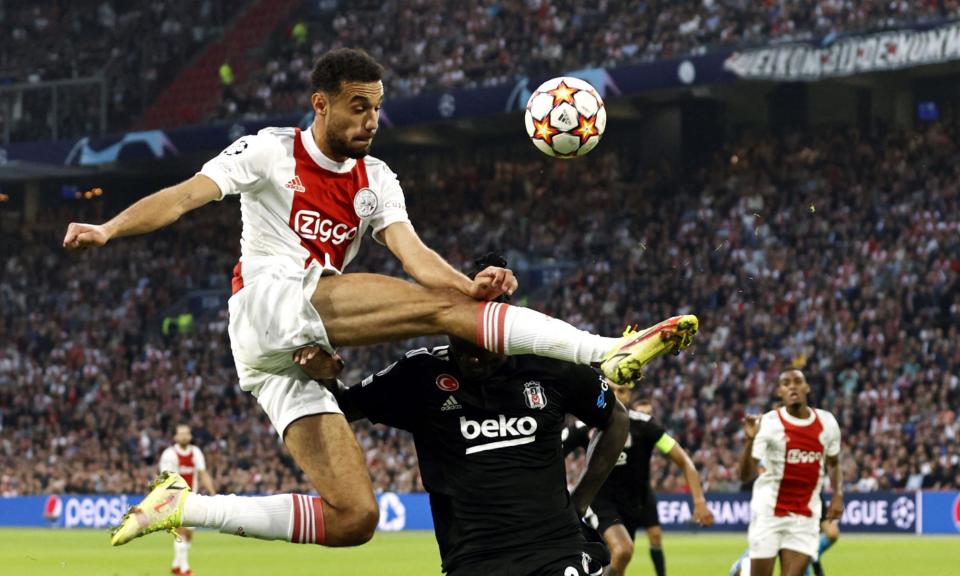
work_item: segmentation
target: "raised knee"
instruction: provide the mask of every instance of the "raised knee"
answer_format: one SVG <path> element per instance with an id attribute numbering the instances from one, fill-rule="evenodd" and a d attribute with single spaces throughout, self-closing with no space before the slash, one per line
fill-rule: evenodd
<path id="1" fill-rule="evenodd" d="M 379 508 L 375 505 L 359 507 L 348 513 L 343 515 L 342 519 L 341 534 L 341 545 L 346 546 L 355 546 L 363 544 L 369 541 L 373 536 L 379 522 Z"/>
<path id="2" fill-rule="evenodd" d="M 611 557 L 611 564 L 616 567 L 621 569 L 626 567 L 632 559 L 633 551 L 633 547 L 616 546 L 610 549 Z"/>

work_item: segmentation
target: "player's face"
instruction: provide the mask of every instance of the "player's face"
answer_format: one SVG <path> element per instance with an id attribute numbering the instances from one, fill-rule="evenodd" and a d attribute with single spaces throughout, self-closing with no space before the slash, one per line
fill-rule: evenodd
<path id="1" fill-rule="evenodd" d="M 192 440 L 192 434 L 190 428 L 185 426 L 178 426 L 174 437 L 174 441 L 178 444 L 184 446 L 188 445 Z"/>
<path id="2" fill-rule="evenodd" d="M 326 142 L 335 159 L 348 158 L 361 158 L 368 154 L 375 134 L 378 128 L 380 110 L 384 95 L 382 82 L 341 82 L 341 90 L 336 94 L 324 94 L 324 104 L 318 109 L 317 94 L 314 95 L 314 107 L 316 112 L 324 117 L 323 129 Z"/>
<path id="3" fill-rule="evenodd" d="M 467 379 L 473 381 L 480 381 L 490 376 L 505 363 L 506 357 L 482 349 L 466 341 L 451 337 L 450 355 L 452 360 L 456 363 L 462 375 Z"/>
<path id="4" fill-rule="evenodd" d="M 796 406 L 806 406 L 810 389 L 802 372 L 798 370 L 789 370 L 782 373 L 779 378 L 778 385 L 778 396 L 787 407 Z"/>

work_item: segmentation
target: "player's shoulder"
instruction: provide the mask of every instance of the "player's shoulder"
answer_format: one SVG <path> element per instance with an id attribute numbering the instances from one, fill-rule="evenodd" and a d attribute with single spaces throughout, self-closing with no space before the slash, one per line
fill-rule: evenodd
<path id="1" fill-rule="evenodd" d="M 761 421 L 775 421 L 780 422 L 779 409 L 774 409 L 766 412 L 761 416 Z"/>
<path id="2" fill-rule="evenodd" d="M 437 346 L 430 348 L 424 347 L 408 350 L 400 361 L 401 363 L 412 366 L 424 366 L 441 367 L 445 365 L 450 361 L 449 346 Z"/>
<path id="3" fill-rule="evenodd" d="M 646 423 L 653 422 L 653 417 L 649 414 L 637 410 L 629 409 L 628 414 L 629 419 L 633 422 L 639 422 Z"/>
<path id="4" fill-rule="evenodd" d="M 227 150 L 233 155 L 240 155 L 248 150 L 260 154 L 268 154 L 285 155 L 292 154 L 294 140 L 297 133 L 296 129 L 291 127 L 267 127 L 260 130 L 255 134 L 239 137 Z"/>
<path id="5" fill-rule="evenodd" d="M 368 170 L 384 171 L 388 172 L 392 174 L 393 173 L 385 161 L 379 158 L 369 155 L 363 157 L 364 164 Z"/>
<path id="6" fill-rule="evenodd" d="M 818 418 L 823 422 L 825 426 L 839 428 L 838 422 L 835 416 L 829 411 L 822 409 L 818 408 L 814 408 Z"/>
<path id="7" fill-rule="evenodd" d="M 389 167 L 385 161 L 376 157 L 367 155 L 363 160 L 368 179 L 372 182 L 396 180 L 398 175 Z"/>
<path id="8" fill-rule="evenodd" d="M 262 139 L 271 139 L 279 141 L 290 140 L 296 137 L 298 132 L 296 128 L 292 127 L 265 127 L 257 132 L 256 137 Z"/>
<path id="9" fill-rule="evenodd" d="M 763 414 L 760 418 L 760 429 L 763 430 L 782 428 L 783 424 L 776 408 Z"/>

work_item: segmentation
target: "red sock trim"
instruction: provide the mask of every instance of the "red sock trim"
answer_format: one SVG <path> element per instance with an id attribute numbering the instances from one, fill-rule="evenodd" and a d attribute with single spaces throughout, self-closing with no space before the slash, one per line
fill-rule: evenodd
<path id="1" fill-rule="evenodd" d="M 292 494 L 293 504 L 293 526 L 291 538 L 291 543 L 300 543 L 301 541 L 303 531 L 301 526 L 302 518 L 300 496 L 296 494 Z"/>
<path id="2" fill-rule="evenodd" d="M 487 349 L 485 342 L 485 323 L 486 311 L 490 303 L 488 302 L 480 302 L 477 309 L 476 326 L 476 343 L 478 347 Z"/>
<path id="3" fill-rule="evenodd" d="M 499 304 L 497 312 L 497 352 L 501 354 L 505 353 L 505 318 L 509 305 L 505 304 Z"/>
<path id="4" fill-rule="evenodd" d="M 323 515 L 323 503 L 321 497 L 313 497 L 311 500 L 313 510 L 315 531 L 314 536 L 314 543 L 319 544 L 325 544 L 325 523 Z"/>

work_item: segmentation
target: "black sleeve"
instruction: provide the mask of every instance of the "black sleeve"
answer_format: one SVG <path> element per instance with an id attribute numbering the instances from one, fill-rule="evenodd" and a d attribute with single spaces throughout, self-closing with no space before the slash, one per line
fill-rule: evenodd
<path id="1" fill-rule="evenodd" d="M 587 448 L 590 440 L 589 433 L 592 428 L 582 425 L 572 425 L 564 428 L 561 437 L 564 454 L 565 456 L 579 448 Z"/>
<path id="2" fill-rule="evenodd" d="M 602 429 L 606 427 L 611 417 L 616 401 L 614 394 L 600 374 L 593 369 L 587 366 L 576 365 L 569 368 L 563 381 L 565 412 L 572 414 L 589 426 Z"/>
<path id="3" fill-rule="evenodd" d="M 663 426 L 657 421 L 652 419 L 642 423 L 641 432 L 646 442 L 653 446 L 657 444 L 666 432 Z"/>
<path id="4" fill-rule="evenodd" d="M 347 389 L 343 394 L 343 402 L 362 413 L 371 422 L 411 431 L 419 420 L 420 402 L 420 394 L 418 362 L 414 359 L 405 358 L 365 378 L 362 382 Z"/>

